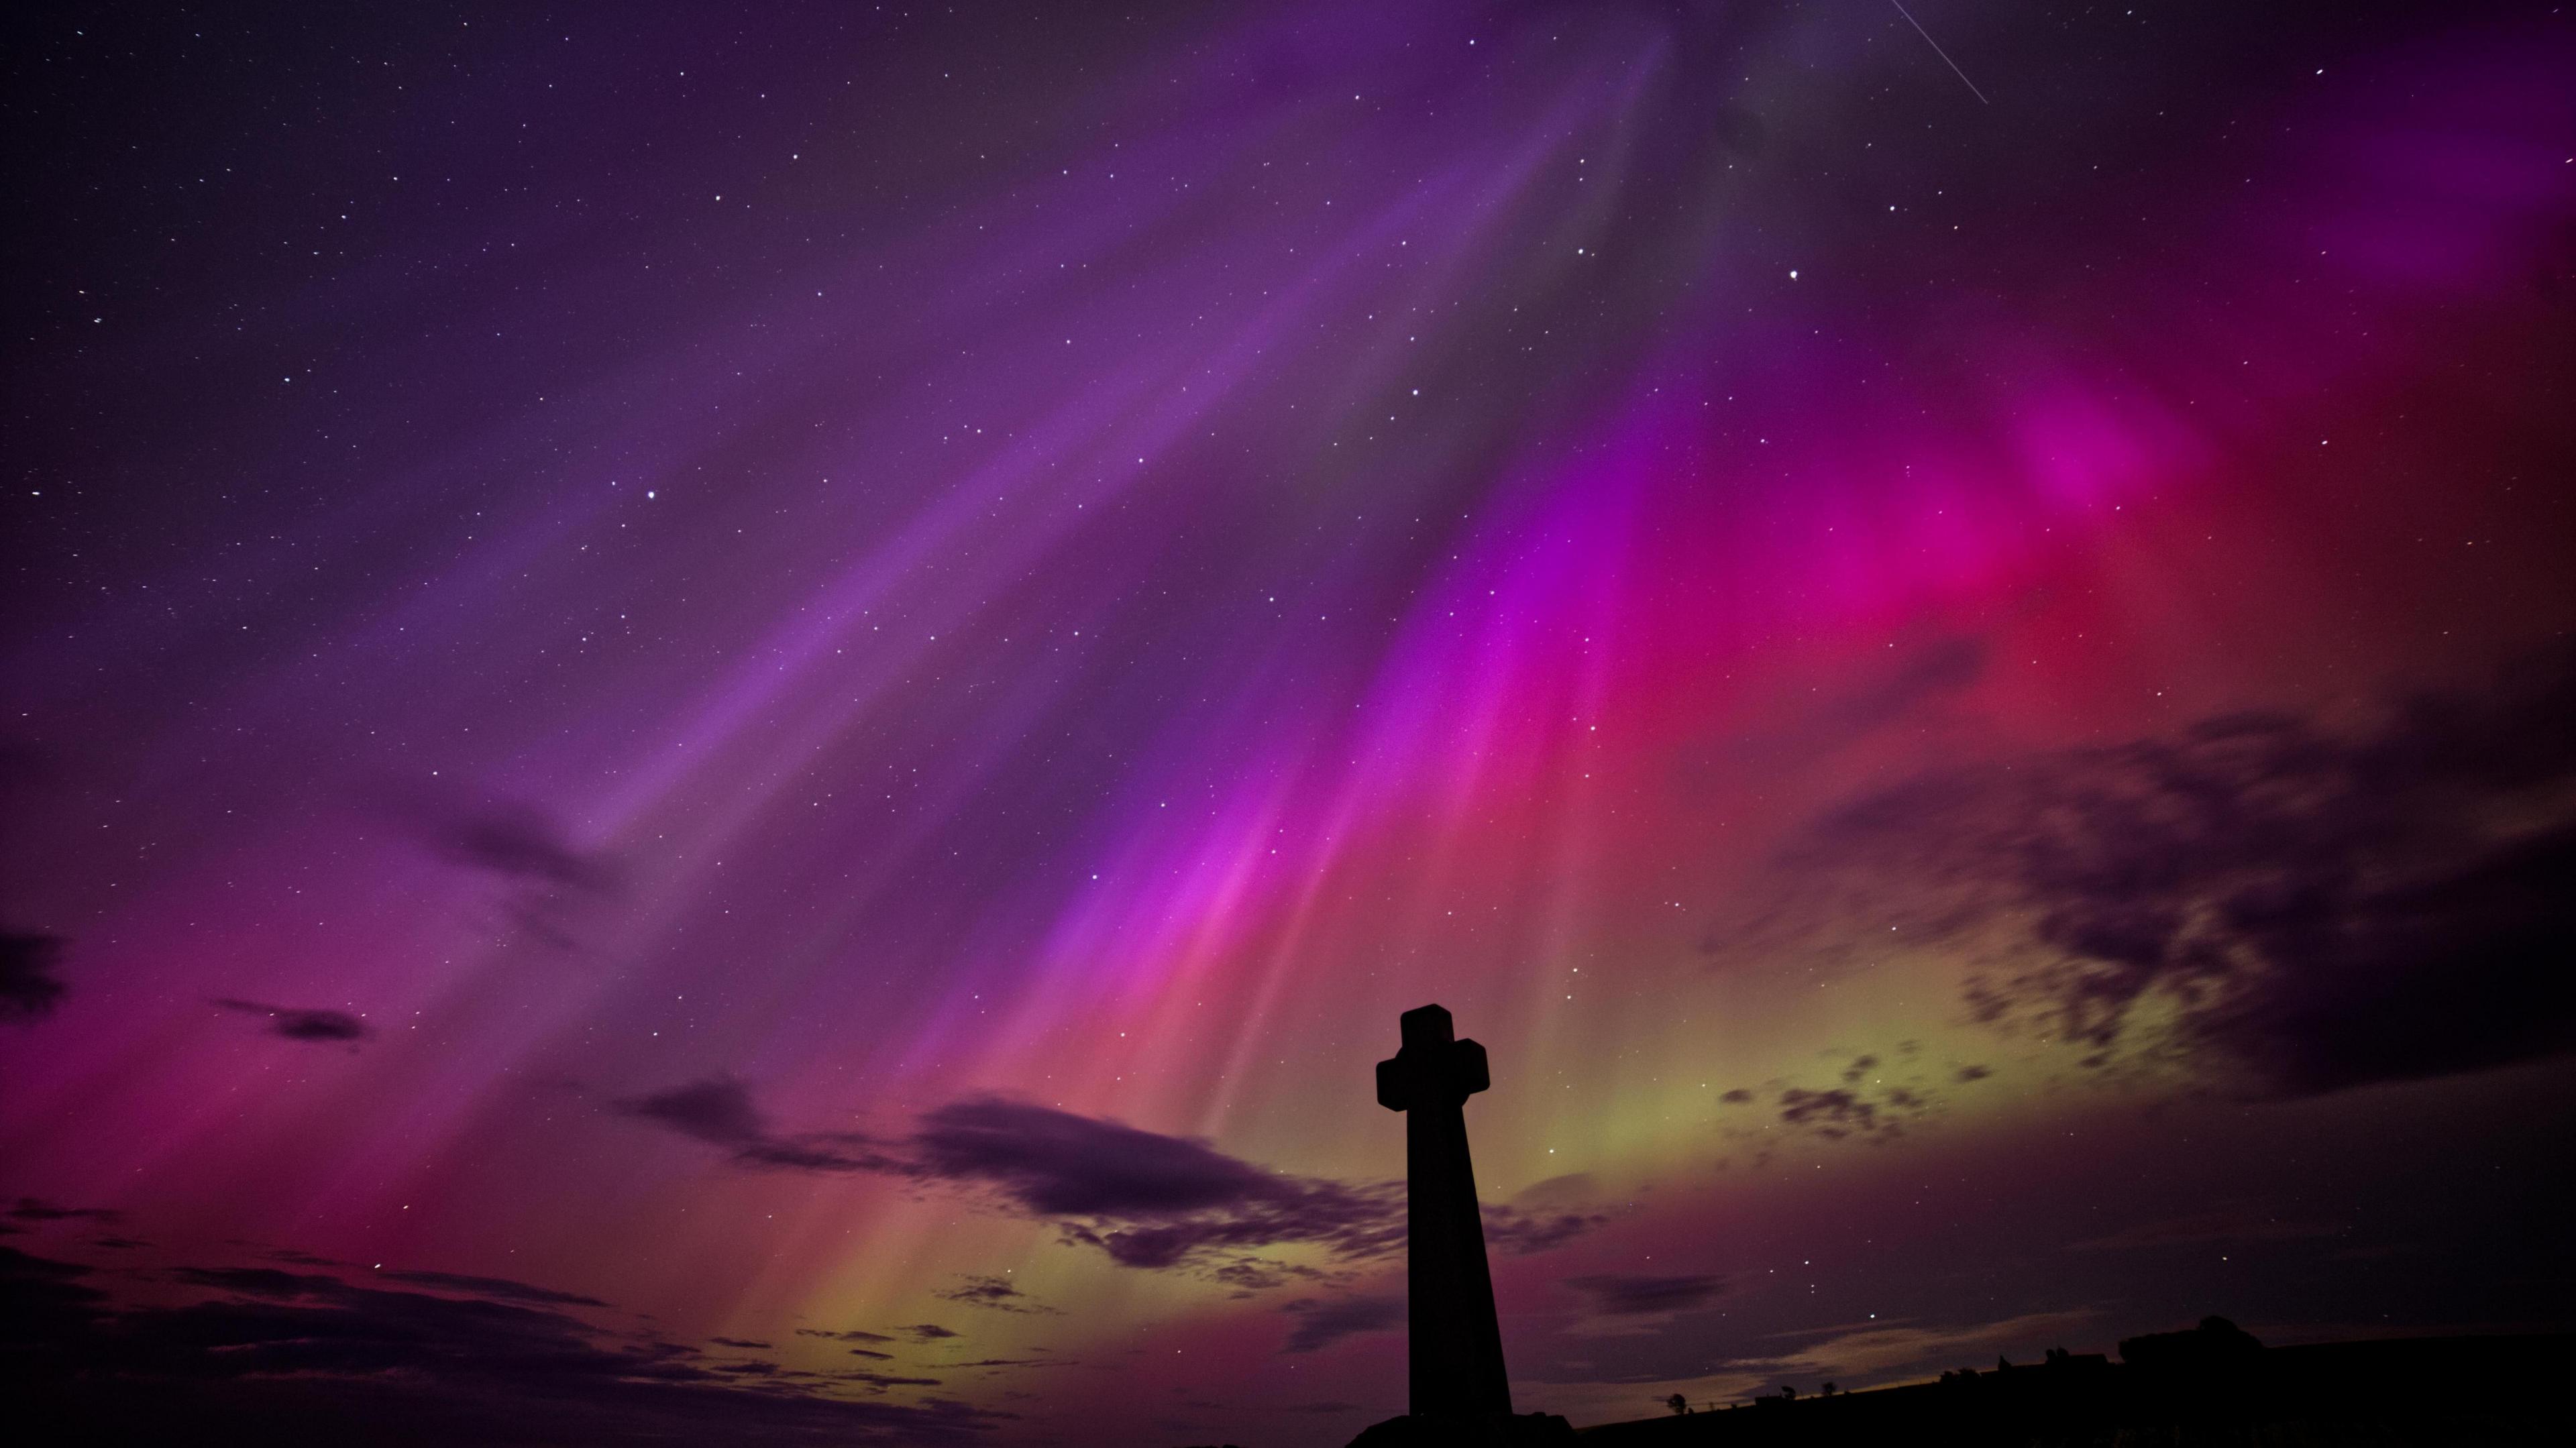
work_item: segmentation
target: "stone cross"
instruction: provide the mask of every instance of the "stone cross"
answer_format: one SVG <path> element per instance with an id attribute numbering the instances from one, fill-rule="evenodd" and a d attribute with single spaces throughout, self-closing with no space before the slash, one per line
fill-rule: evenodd
<path id="1" fill-rule="evenodd" d="M 1409 1380 L 1411 1414 L 1509 1415 L 1511 1405 L 1462 1109 L 1468 1095 L 1489 1089 L 1486 1050 L 1474 1040 L 1455 1040 L 1451 1015 L 1435 1003 L 1401 1014 L 1401 1048 L 1395 1058 L 1377 1063 L 1377 1100 L 1388 1109 L 1407 1113 Z"/>

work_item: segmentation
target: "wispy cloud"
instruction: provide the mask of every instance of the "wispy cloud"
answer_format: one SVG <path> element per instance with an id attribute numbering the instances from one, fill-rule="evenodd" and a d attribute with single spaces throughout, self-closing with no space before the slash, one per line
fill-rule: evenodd
<path id="1" fill-rule="evenodd" d="M 621 1113 L 652 1122 L 695 1139 L 729 1148 L 735 1160 L 751 1166 L 822 1172 L 876 1172 L 905 1170 L 903 1163 L 873 1150 L 867 1137 L 851 1133 L 775 1134 L 770 1130 L 743 1083 L 730 1078 L 715 1078 L 612 1104 Z"/>
<path id="2" fill-rule="evenodd" d="M 1641 1274 L 1595 1274 L 1565 1279 L 1564 1285 L 1581 1295 L 1594 1313 L 1611 1316 L 1666 1314 L 1702 1307 L 1724 1291 L 1724 1278 L 1714 1274 L 1645 1275 Z"/>
<path id="3" fill-rule="evenodd" d="M 1742 1359 L 1729 1366 L 1761 1370 L 1783 1378 L 1836 1380 L 1847 1386 L 1929 1376 L 1946 1367 L 1982 1365 L 1997 1356 L 2018 1353 L 2029 1359 L 2084 1332 L 2097 1318 L 2090 1308 L 2020 1315 L 1985 1323 L 1929 1324 L 1914 1322 L 1859 1323 L 1786 1335 L 1814 1340 L 1776 1356 Z"/>
<path id="4" fill-rule="evenodd" d="M 114 1209 L 90 1207 L 84 1208 L 65 1207 L 32 1197 L 19 1197 L 6 1213 L 10 1219 L 33 1222 L 86 1221 L 109 1223 L 121 1220 L 124 1214 Z"/>
<path id="5" fill-rule="evenodd" d="M 1187 1270 L 1254 1292 L 1277 1284 L 1300 1269 L 1255 1256 L 1264 1249 L 1306 1245 L 1350 1262 L 1385 1256 L 1401 1247 L 1405 1231 L 1401 1183 L 1350 1183 L 1269 1170 L 1223 1153 L 1207 1143 L 1003 1098 L 975 1096 L 925 1112 L 907 1137 L 889 1142 L 851 1133 L 782 1134 L 772 1130 L 740 1081 L 717 1078 L 614 1104 L 618 1112 L 727 1149 L 744 1165 L 828 1172 L 874 1172 L 977 1189 L 1013 1212 L 1053 1223 L 1066 1240 L 1098 1249 L 1123 1266 Z M 1496 1249 L 1526 1255 L 1559 1246 L 1602 1222 L 1602 1215 L 1571 1209 L 1496 1205 L 1484 1212 L 1488 1239 Z M 1012 1294 L 983 1291 L 974 1306 L 1018 1306 Z"/>
<path id="6" fill-rule="evenodd" d="M 604 1308 L 609 1305 L 597 1298 L 548 1289 L 506 1279 L 431 1271 L 389 1271 L 375 1275 L 374 1280 L 395 1282 L 528 1303 Z"/>
<path id="7" fill-rule="evenodd" d="M 965 1305 L 1009 1313 L 1033 1315 L 1058 1315 L 1058 1309 L 1037 1301 L 1021 1291 L 1005 1277 L 989 1275 L 967 1275 L 956 1286 L 932 1293 L 935 1298 Z"/>
<path id="8" fill-rule="evenodd" d="M 408 1274 L 441 1292 L 387 1289 L 377 1277 L 353 1282 L 333 1272 L 292 1272 L 273 1267 L 178 1266 L 157 1275 L 193 1296 L 119 1302 L 95 1269 L 0 1248 L 0 1298 L 12 1302 L 19 1413 L 86 1425 L 101 1436 L 138 1442 L 186 1437 L 209 1395 L 219 1395 L 230 1422 L 294 1422 L 312 1441 L 365 1441 L 393 1422 L 430 1441 L 719 1441 L 764 1446 L 836 1441 L 864 1444 L 955 1444 L 973 1440 L 995 1420 L 989 1412 L 951 1401 L 861 1401 L 796 1385 L 768 1362 L 710 1364 L 689 1347 L 602 1328 L 549 1305 L 592 1301 L 511 1281 L 432 1273 Z M 847 1373 L 831 1379 L 881 1395 L 891 1388 L 937 1386 L 931 1378 Z"/>
<path id="9" fill-rule="evenodd" d="M 1405 1320 L 1406 1306 L 1402 1299 L 1390 1296 L 1366 1295 L 1323 1300 L 1301 1299 L 1285 1304 L 1281 1310 L 1296 1321 L 1282 1348 L 1283 1353 L 1303 1353 L 1315 1351 L 1352 1336 L 1391 1329 Z"/>
<path id="10" fill-rule="evenodd" d="M 293 1008 L 231 998 L 217 998 L 210 1003 L 223 1010 L 265 1017 L 269 1022 L 268 1033 L 290 1040 L 317 1044 L 352 1043 L 366 1039 L 372 1032 L 365 1022 L 353 1014 L 333 1009 Z"/>
<path id="11" fill-rule="evenodd" d="M 2044 1349 L 2078 1340 L 2095 1319 L 2090 1309 L 2020 1315 L 1989 1322 L 1941 1324 L 1893 1320 L 1839 1324 L 1773 1335 L 1767 1342 L 1786 1344 L 1775 1349 L 1758 1342 L 1704 1343 L 1698 1334 L 1637 1334 L 1614 1318 L 1595 1319 L 1591 1331 L 1568 1336 L 1557 1359 L 1533 1359 L 1517 1369 L 1535 1381 L 1593 1384 L 1689 1384 L 1727 1396 L 1782 1382 L 1813 1383 L 1830 1380 L 1849 1388 L 1930 1377 L 1949 1367 L 1989 1364 L 2000 1353 L 2036 1358 Z"/>

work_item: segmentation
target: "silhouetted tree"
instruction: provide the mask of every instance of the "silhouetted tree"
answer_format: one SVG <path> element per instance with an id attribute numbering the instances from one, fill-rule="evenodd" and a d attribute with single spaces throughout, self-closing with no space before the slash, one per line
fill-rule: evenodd
<path id="1" fill-rule="evenodd" d="M 2233 1350 L 2259 1348 L 2261 1343 L 2224 1316 L 2211 1315 L 2202 1318 L 2197 1330 Z"/>
<path id="2" fill-rule="evenodd" d="M 2241 1364 L 2262 1350 L 2261 1342 L 2224 1317 L 2204 1317 L 2196 1330 L 2146 1335 L 2122 1340 L 2118 1346 L 2124 1363 L 2154 1367 L 2162 1369 L 2196 1369 L 2227 1364 Z"/>
<path id="3" fill-rule="evenodd" d="M 1797 1396 L 1797 1391 L 1793 1385 L 1783 1384 L 1781 1394 L 1784 1400 L 1794 1401 Z"/>
<path id="4" fill-rule="evenodd" d="M 1674 1415 L 1681 1415 L 1689 1412 L 1689 1403 L 1683 1394 L 1675 1392 L 1665 1400 L 1667 1406 Z"/>

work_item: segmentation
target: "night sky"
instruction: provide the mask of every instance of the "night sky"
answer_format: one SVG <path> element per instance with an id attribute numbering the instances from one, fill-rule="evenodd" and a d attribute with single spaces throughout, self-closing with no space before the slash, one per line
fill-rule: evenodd
<path id="1" fill-rule="evenodd" d="M 329 1438 L 397 1422 L 434 1440 L 1334 1445 L 1404 1406 L 1401 1122 L 1372 1098 L 1401 1010 L 1436 1000 L 1490 1050 L 1495 1084 L 1467 1107 L 1516 1404 L 1592 1423 L 1827 1378 L 1852 1389 L 2229 1315 L 2269 1343 L 2570 1325 L 2576 1080 L 2576 18 L 2555 5 L 1910 4 L 1531 4 L 1372 0 L 1272 5 L 45 7 L 8 21 L 9 242 L 0 681 L 0 1373 L 76 1382 L 86 1412 L 173 1408 Z"/>

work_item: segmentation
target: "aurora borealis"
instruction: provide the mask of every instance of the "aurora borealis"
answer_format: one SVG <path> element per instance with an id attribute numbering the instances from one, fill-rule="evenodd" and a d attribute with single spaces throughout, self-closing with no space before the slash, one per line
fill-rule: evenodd
<path id="1" fill-rule="evenodd" d="M 0 627 L 0 1167 L 13 1367 L 266 1422 L 411 1421 L 458 1441 L 800 1441 L 1333 1444 L 1402 1407 L 1401 1123 L 1371 1097 L 1401 1010 L 1436 1000 L 1491 1051 L 1495 1086 L 1467 1108 L 1516 1400 L 1588 1423 L 1826 1378 L 1852 1388 L 2229 1314 L 2268 1341 L 2568 1325 L 2576 703 L 2576 20 L 2547 6 L 1910 6 L 1975 90 L 1890 5 L 1423 3 L 1232 7 L 45 8 L 7 59 L 18 205 Z"/>

